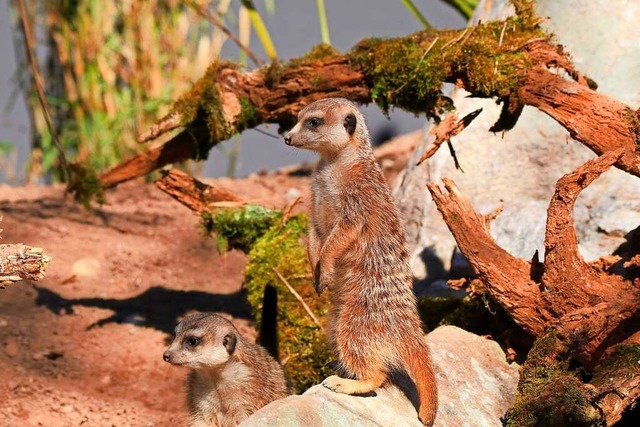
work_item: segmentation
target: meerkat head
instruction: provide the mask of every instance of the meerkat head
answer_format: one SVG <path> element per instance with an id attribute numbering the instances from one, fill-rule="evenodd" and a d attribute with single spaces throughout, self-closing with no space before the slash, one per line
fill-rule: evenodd
<path id="1" fill-rule="evenodd" d="M 291 146 L 316 151 L 322 154 L 329 155 L 336 154 L 348 147 L 356 148 L 364 144 L 369 145 L 369 137 L 364 118 L 352 102 L 342 98 L 326 98 L 312 103 L 302 109 L 298 115 L 298 121 L 294 128 L 285 135 L 285 143 Z"/>
<path id="2" fill-rule="evenodd" d="M 196 313 L 187 316 L 178 324 L 175 330 L 175 338 L 163 355 L 164 360 L 174 365 L 187 367 L 192 369 L 213 368 L 224 365 L 232 356 L 236 350 L 239 333 L 232 323 L 217 315 L 205 313 Z"/>

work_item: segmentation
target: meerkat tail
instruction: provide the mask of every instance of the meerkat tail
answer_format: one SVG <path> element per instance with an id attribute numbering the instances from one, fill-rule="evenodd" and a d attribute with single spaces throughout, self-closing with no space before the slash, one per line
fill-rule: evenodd
<path id="1" fill-rule="evenodd" d="M 418 414 L 419 420 L 426 426 L 431 426 L 435 419 L 438 403 L 437 389 L 435 375 L 430 360 L 428 347 L 425 342 L 421 342 L 405 353 L 404 358 L 404 367 L 415 384 L 417 390 L 419 403 Z"/>

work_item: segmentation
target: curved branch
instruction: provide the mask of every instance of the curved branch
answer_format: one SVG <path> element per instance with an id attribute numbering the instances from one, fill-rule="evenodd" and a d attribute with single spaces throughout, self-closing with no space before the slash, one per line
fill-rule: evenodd
<path id="1" fill-rule="evenodd" d="M 446 195 L 437 184 L 429 183 L 427 186 L 439 211 L 441 212 L 461 251 L 471 264 L 488 291 L 517 323 L 535 336 L 540 336 L 553 317 L 544 307 L 541 288 L 531 278 L 531 265 L 525 261 L 512 256 L 495 242 L 489 233 L 488 219 L 474 210 L 469 200 L 462 194 L 451 180 L 444 178 L 443 182 L 448 193 Z"/>
<path id="2" fill-rule="evenodd" d="M 554 119 L 569 131 L 571 137 L 581 142 L 598 155 L 619 148 L 623 148 L 623 154 L 615 163 L 616 167 L 640 177 L 640 157 L 636 149 L 640 139 L 640 121 L 631 108 L 611 97 L 594 91 L 587 87 L 552 74 L 545 70 L 538 69 L 529 73 L 525 83 L 519 91 L 519 98 L 523 103 L 537 108 Z"/>
<path id="3" fill-rule="evenodd" d="M 556 190 L 549 204 L 545 236 L 545 253 L 544 260 L 545 272 L 541 281 L 550 291 L 547 297 L 559 316 L 568 312 L 582 308 L 586 301 L 597 301 L 598 295 L 606 294 L 612 284 L 613 277 L 597 271 L 584 261 L 579 252 L 573 217 L 575 202 L 581 192 L 625 154 L 623 149 L 617 149 L 587 162 L 572 172 L 561 177 L 556 184 Z"/>
<path id="4" fill-rule="evenodd" d="M 441 92 L 442 82 L 452 82 L 477 97 L 496 98 L 513 106 L 508 110 L 519 111 L 519 105 L 535 106 L 551 116 L 566 128 L 574 137 L 598 154 L 624 147 L 625 153 L 615 166 L 640 177 L 640 155 L 635 148 L 639 140 L 640 128 L 638 116 L 622 103 L 589 88 L 591 82 L 574 69 L 566 54 L 550 41 L 550 36 L 532 23 L 511 18 L 504 22 L 492 22 L 460 31 L 425 30 L 405 37 L 388 39 L 364 39 L 345 55 L 324 46 L 316 48 L 306 55 L 283 65 L 276 63 L 248 73 L 241 72 L 236 65 L 216 63 L 174 107 L 174 114 L 179 114 L 180 124 L 173 115 L 141 138 L 157 136 L 179 124 L 186 130 L 165 144 L 171 148 L 155 148 L 117 166 L 102 177 L 102 184 L 107 187 L 148 173 L 167 164 L 201 156 L 204 151 L 174 147 L 183 143 L 185 132 L 197 135 L 197 142 L 205 151 L 236 133 L 263 123 L 276 123 L 285 128 L 293 125 L 298 111 L 305 105 L 318 99 L 333 96 L 346 97 L 358 103 L 375 102 L 387 111 L 392 106 L 416 113 L 438 114 L 451 103 Z M 547 69 L 556 67 L 567 71 L 578 83 L 566 81 Z M 160 153 L 176 150 L 180 154 L 173 158 Z"/>

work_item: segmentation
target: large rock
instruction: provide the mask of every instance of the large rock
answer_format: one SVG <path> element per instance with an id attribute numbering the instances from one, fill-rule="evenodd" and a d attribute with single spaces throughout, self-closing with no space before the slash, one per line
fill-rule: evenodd
<path id="1" fill-rule="evenodd" d="M 500 419 L 512 405 L 519 377 L 517 364 L 507 364 L 503 351 L 496 343 L 452 326 L 442 326 L 427 335 L 436 372 L 439 394 L 439 404 L 435 427 L 502 426 Z M 400 390 L 393 386 L 378 389 L 374 397 L 359 397 L 337 394 L 318 384 L 300 396 L 293 396 L 272 403 L 256 413 L 241 425 L 245 427 L 290 426 L 310 427 L 321 426 L 412 426 L 419 427 L 416 410 Z"/>

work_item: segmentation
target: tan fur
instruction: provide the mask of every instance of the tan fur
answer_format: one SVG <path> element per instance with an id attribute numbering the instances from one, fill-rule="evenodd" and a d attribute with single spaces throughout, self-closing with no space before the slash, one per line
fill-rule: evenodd
<path id="1" fill-rule="evenodd" d="M 281 366 L 260 346 L 246 341 L 229 320 L 213 314 L 197 313 L 187 316 L 176 328 L 176 335 L 172 343 L 163 356 L 164 360 L 175 365 L 190 368 L 187 387 L 187 401 L 190 414 L 190 427 L 228 427 L 237 425 L 266 404 L 291 394 Z M 189 345 L 189 339 L 198 339 L 198 345 Z"/>
<path id="2" fill-rule="evenodd" d="M 309 256 L 314 273 L 314 283 L 318 292 L 328 285 L 331 291 L 332 309 L 329 320 L 328 336 L 337 356 L 341 369 L 350 379 L 332 375 L 322 383 L 333 391 L 351 394 L 365 394 L 373 391 L 399 372 L 408 374 L 416 387 L 419 401 L 418 416 L 425 425 L 432 425 L 437 407 L 437 393 L 435 379 L 413 291 L 403 224 L 381 170 L 374 157 L 364 119 L 353 103 L 344 99 L 330 98 L 311 103 L 299 113 L 297 125 L 285 136 L 285 142 L 289 145 L 318 152 L 321 156 L 312 181 L 312 223 L 309 234 Z"/>

